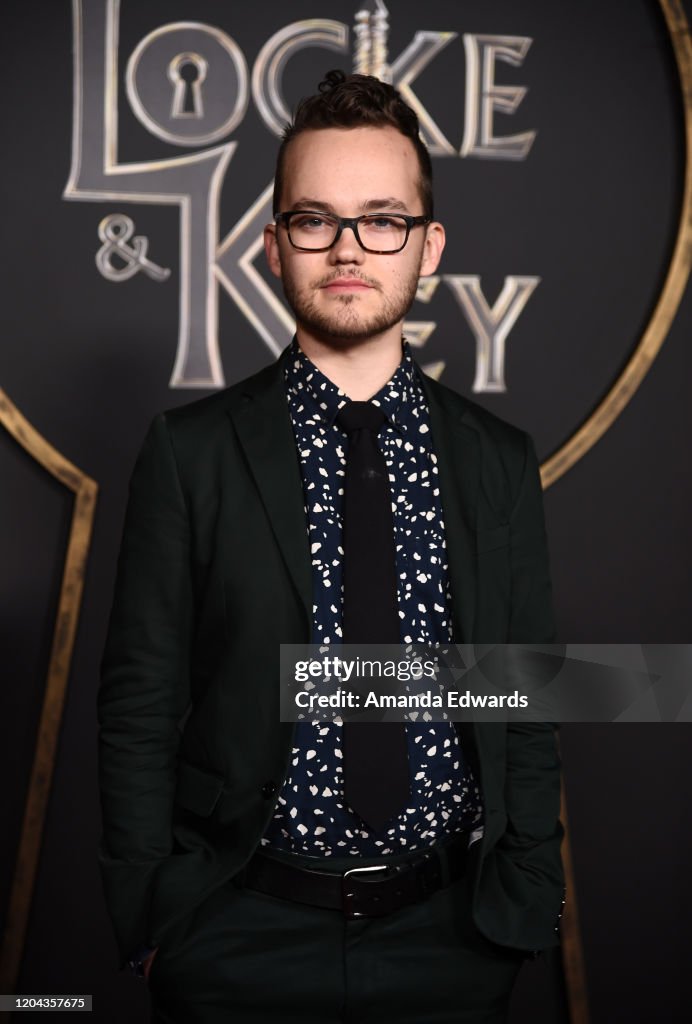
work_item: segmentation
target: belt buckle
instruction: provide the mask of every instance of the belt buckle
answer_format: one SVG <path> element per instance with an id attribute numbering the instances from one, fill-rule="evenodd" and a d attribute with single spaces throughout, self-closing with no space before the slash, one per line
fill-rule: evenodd
<path id="1" fill-rule="evenodd" d="M 383 864 L 351 868 L 346 871 L 342 876 L 342 888 L 343 910 L 345 916 L 349 919 L 355 919 L 371 916 L 357 909 L 353 906 L 357 895 L 352 891 L 347 879 L 352 875 L 370 873 L 376 871 L 386 871 L 390 869 L 390 865 Z"/>

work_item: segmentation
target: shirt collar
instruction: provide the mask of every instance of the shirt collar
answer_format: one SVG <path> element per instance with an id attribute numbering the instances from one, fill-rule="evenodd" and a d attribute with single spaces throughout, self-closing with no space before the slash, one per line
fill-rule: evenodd
<path id="1" fill-rule="evenodd" d="M 294 336 L 286 366 L 286 381 L 289 391 L 302 400 L 309 416 L 319 419 L 326 426 L 332 426 L 339 409 L 349 401 L 347 395 L 327 378 L 304 353 Z M 402 358 L 390 380 L 371 398 L 372 402 L 380 407 L 390 423 L 396 427 L 402 427 L 407 415 L 419 399 L 420 389 L 416 387 L 416 369 L 409 344 L 404 338 L 402 348 Z"/>

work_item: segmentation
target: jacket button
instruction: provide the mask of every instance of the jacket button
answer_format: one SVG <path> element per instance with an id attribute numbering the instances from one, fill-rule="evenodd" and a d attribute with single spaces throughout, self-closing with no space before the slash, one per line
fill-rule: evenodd
<path id="1" fill-rule="evenodd" d="M 266 799 L 271 798 L 277 791 L 277 785 L 275 782 L 270 780 L 264 784 L 261 788 L 261 795 Z"/>

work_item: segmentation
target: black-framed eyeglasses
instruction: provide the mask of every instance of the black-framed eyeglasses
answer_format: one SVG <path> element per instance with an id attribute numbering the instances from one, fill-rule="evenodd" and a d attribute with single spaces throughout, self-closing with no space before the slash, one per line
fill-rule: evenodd
<path id="1" fill-rule="evenodd" d="M 412 227 L 430 223 L 431 217 L 378 212 L 351 218 L 339 217 L 319 211 L 300 210 L 280 212 L 275 215 L 275 221 L 285 226 L 292 246 L 296 249 L 307 252 L 324 252 L 334 246 L 345 228 L 351 228 L 361 248 L 371 254 L 391 254 L 399 252 L 405 247 Z"/>

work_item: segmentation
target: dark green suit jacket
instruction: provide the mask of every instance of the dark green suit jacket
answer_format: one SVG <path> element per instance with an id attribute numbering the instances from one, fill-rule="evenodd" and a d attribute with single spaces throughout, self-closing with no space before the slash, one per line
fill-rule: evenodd
<path id="1" fill-rule="evenodd" d="M 301 479 L 279 361 L 253 377 L 212 396 L 154 418 L 133 472 L 99 696 L 100 780 L 104 825 L 101 861 L 107 901 L 124 960 L 142 943 L 158 945 L 171 925 L 242 868 L 266 829 L 288 766 L 294 726 L 279 721 L 279 644 L 310 642 L 312 578 Z M 424 377 L 439 468 L 454 610 L 456 643 L 551 642 L 554 636 L 539 470 L 529 437 L 438 383 Z M 494 942 L 530 951 L 554 945 L 564 883 L 560 859 L 559 764 L 553 728 L 539 724 L 458 723 L 460 739 L 481 784 L 485 810 L 485 831 L 474 863 L 474 918 L 479 929 Z"/>

